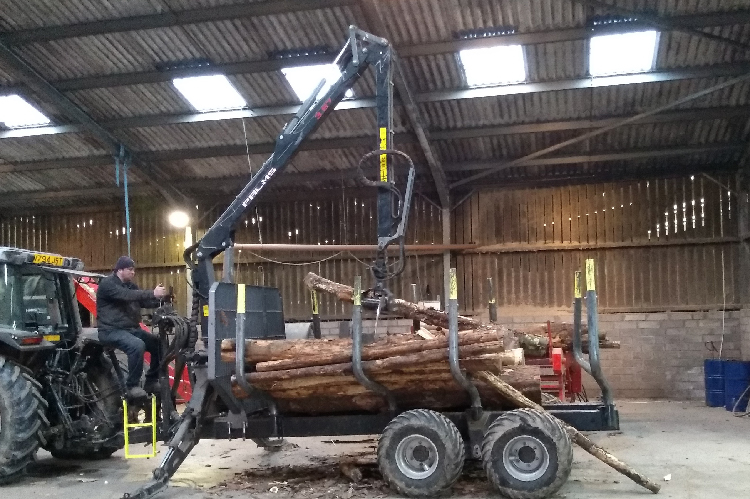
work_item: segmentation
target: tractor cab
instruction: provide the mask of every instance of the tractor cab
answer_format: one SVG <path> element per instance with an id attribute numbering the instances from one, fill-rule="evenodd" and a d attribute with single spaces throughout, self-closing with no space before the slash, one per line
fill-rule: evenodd
<path id="1" fill-rule="evenodd" d="M 73 284 L 73 275 L 82 275 L 87 273 L 82 272 L 83 264 L 79 259 L 53 254 L 6 247 L 0 247 L 0 353 L 14 357 L 44 349 L 48 349 L 65 342 L 75 342 L 80 326 L 80 322 Z"/>

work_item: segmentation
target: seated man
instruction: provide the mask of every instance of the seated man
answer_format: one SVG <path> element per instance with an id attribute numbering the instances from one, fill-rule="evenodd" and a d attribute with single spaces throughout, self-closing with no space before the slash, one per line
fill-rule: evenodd
<path id="1" fill-rule="evenodd" d="M 118 259 L 112 274 L 103 279 L 99 284 L 96 296 L 97 320 L 99 340 L 103 343 L 123 351 L 128 356 L 128 374 L 126 385 L 129 398 L 141 398 L 159 391 L 158 368 L 160 361 L 159 338 L 143 330 L 140 326 L 141 317 L 140 308 L 154 308 L 159 306 L 159 299 L 168 295 L 167 290 L 160 284 L 152 290 L 140 290 L 133 280 L 135 273 L 135 261 L 129 257 L 123 256 Z M 151 354 L 150 368 L 146 374 L 145 390 L 139 386 L 146 350 Z"/>

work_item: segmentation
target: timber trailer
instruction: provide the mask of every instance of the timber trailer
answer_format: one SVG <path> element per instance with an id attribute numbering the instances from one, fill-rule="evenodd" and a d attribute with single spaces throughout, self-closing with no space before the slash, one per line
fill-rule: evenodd
<path id="1" fill-rule="evenodd" d="M 387 312 L 390 294 L 384 282 L 404 269 L 404 239 L 415 175 L 414 165 L 405 153 L 392 149 L 393 73 L 399 63 L 388 41 L 351 26 L 347 42 L 335 60 L 342 74 L 324 93 L 323 80 L 279 134 L 272 155 L 198 242 L 185 250 L 185 259 L 192 272 L 192 324 L 200 323 L 206 350 L 199 351 L 186 341 L 193 335 L 183 335 L 169 347 L 178 353 L 178 365 L 186 364 L 192 384 L 192 396 L 181 415 L 163 409 L 158 439 L 167 441 L 167 449 L 150 482 L 125 498 L 149 499 L 163 489 L 200 439 L 277 439 L 295 437 L 381 434 L 377 459 L 385 480 L 400 494 L 415 497 L 435 497 L 450 487 L 460 475 L 465 458 L 482 459 L 494 487 L 506 497 L 540 498 L 549 496 L 566 481 L 572 464 L 572 443 L 551 414 L 581 430 L 618 430 L 618 414 L 599 365 L 595 293 L 588 296 L 590 366 L 580 353 L 581 297 L 575 301 L 578 360 L 596 379 L 603 391 L 603 402 L 549 405 L 549 413 L 525 409 L 504 412 L 483 410 L 478 391 L 461 370 L 458 362 L 457 301 L 454 290 L 449 299 L 449 359 L 452 376 L 468 393 L 472 405 L 456 412 L 438 412 L 427 408 L 401 411 L 388 391 L 368 378 L 362 367 L 362 308 Z M 235 227 L 265 187 L 281 174 L 301 145 L 336 106 L 370 65 L 375 73 L 378 149 L 364 156 L 358 166 L 361 182 L 377 189 L 377 253 L 371 269 L 376 284 L 366 292 L 356 289 L 352 320 L 353 370 L 359 383 L 388 400 L 388 410 L 377 414 L 363 412 L 329 415 L 281 414 L 272 398 L 246 381 L 245 339 L 284 339 L 284 321 L 281 296 L 278 289 L 215 281 L 213 259 L 225 251 L 231 259 Z M 395 185 L 393 158 L 399 158 L 409 166 L 403 194 Z M 221 342 L 233 338 L 236 346 L 235 365 L 221 360 Z M 361 165 L 376 157 L 379 170 L 378 180 L 366 179 Z M 129 442 L 150 441 L 150 436 L 135 430 Z M 249 397 L 239 399 L 232 394 L 233 380 Z M 386 254 L 391 243 L 400 249 L 395 259 Z"/>

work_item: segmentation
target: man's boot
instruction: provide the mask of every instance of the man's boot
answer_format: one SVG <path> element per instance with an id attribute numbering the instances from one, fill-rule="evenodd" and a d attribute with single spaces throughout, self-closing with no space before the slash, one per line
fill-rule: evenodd
<path id="1" fill-rule="evenodd" d="M 140 399 L 144 399 L 148 397 L 148 393 L 144 389 L 139 387 L 140 386 L 136 386 L 128 389 L 127 394 L 129 399 L 134 400 Z"/>
<path id="2" fill-rule="evenodd" d="M 160 395 L 161 393 L 161 387 L 160 383 L 158 379 L 148 379 L 145 381 L 144 388 L 145 392 L 149 394 Z"/>

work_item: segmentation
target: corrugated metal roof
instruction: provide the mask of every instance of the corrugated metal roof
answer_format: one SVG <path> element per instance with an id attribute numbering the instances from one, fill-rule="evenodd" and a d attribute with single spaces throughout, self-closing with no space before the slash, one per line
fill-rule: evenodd
<path id="1" fill-rule="evenodd" d="M 66 158 L 85 157 L 91 155 L 100 155 L 109 152 L 99 142 L 83 134 L 66 134 L 64 135 L 48 135 L 32 137 L 2 139 L 0 143 L 0 157 L 9 162 L 19 162 Z"/>
<path id="2" fill-rule="evenodd" d="M 61 39 L 17 46 L 13 48 L 46 78 L 54 81 L 81 77 L 153 71 L 159 64 L 194 58 L 207 58 L 216 63 L 267 60 L 272 51 L 322 46 L 338 50 L 351 23 L 367 29 L 364 12 L 354 0 L 348 6 Z M 629 115 L 655 108 L 727 79 L 701 78 L 676 81 L 420 103 L 426 127 L 435 132 L 473 127 Z M 455 40 L 461 30 L 506 26 L 520 33 L 583 27 L 591 11 L 577 2 L 550 0 L 499 2 L 492 0 L 391 0 L 377 4 L 385 19 L 389 37 L 396 47 Z M 56 0 L 5 0 L 0 34 L 5 32 L 243 3 L 236 0 Z M 213 121 L 113 130 L 134 151 L 164 151 L 273 142 L 290 115 L 251 118 L 243 120 Z M 743 115 L 734 118 L 638 125 L 620 129 L 556 154 L 662 148 L 675 146 L 742 142 L 747 139 L 750 123 Z M 72 91 L 66 95 L 99 122 L 131 117 L 194 112 L 169 82 Z M 584 132 L 577 130 L 432 141 L 442 162 L 480 161 L 522 156 Z M 747 54 L 730 45 L 682 32 L 664 32 L 660 37 L 656 68 L 665 69 L 702 66 L 749 60 Z M 0 140 L 0 162 L 19 162 L 109 154 L 108 149 L 86 133 Z M 526 46 L 529 82 L 586 78 L 585 39 Z M 455 53 L 406 57 L 402 62 L 407 81 L 416 93 L 460 89 L 464 84 Z M 111 185 L 111 168 L 66 170 L 52 176 L 49 171 L 0 175 L 3 192 L 107 186 Z M 283 106 L 299 102 L 280 71 L 229 76 L 251 108 Z M 617 6 L 635 10 L 654 10 L 662 16 L 750 10 L 748 0 L 616 0 Z M 248 172 L 247 157 L 238 156 L 164 162 L 158 166 L 175 180 L 234 176 Z M 335 112 L 314 133 L 315 140 L 373 136 L 376 129 L 374 108 Z M 301 151 L 288 169 L 304 172 L 351 169 L 368 147 Z M 659 161 L 631 162 L 621 165 L 612 161 L 599 164 L 569 165 L 555 169 L 536 167 L 508 170 L 499 176 L 560 175 L 561 170 L 582 175 L 662 167 Z M 680 106 L 684 109 L 749 105 L 750 83 L 742 83 Z M 750 44 L 750 24 L 710 29 L 710 33 Z M 715 152 L 678 160 L 715 162 L 732 160 L 734 153 Z M 54 103 L 39 99 L 38 107 L 60 125 L 66 120 Z M 356 97 L 370 97 L 376 92 L 370 74 L 355 86 Z M 413 130 L 400 106 L 393 117 L 396 133 Z M 423 169 L 425 160 L 417 143 L 402 144 Z M 17 84 L 17 75 L 0 66 L 0 85 Z M 258 168 L 269 155 L 252 154 L 249 163 Z M 430 183 L 430 177 L 422 170 L 419 177 Z M 304 188 L 326 184 L 310 182 Z"/>

